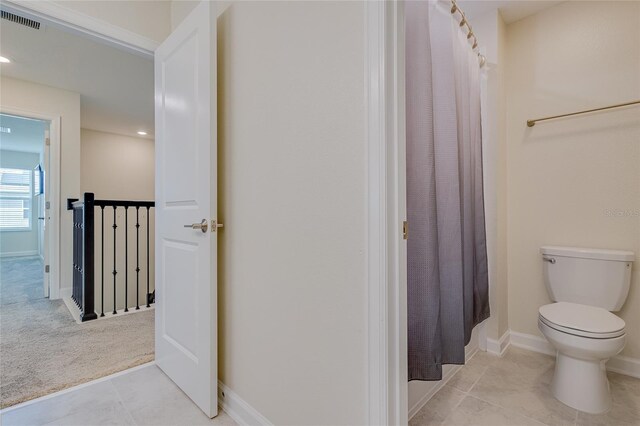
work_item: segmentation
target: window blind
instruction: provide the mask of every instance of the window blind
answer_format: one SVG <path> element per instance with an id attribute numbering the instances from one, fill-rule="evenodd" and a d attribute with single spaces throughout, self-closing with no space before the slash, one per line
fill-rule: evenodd
<path id="1" fill-rule="evenodd" d="M 0 230 L 23 229 L 31 229 L 31 204 L 32 199 L 31 182 L 32 171 L 28 170 L 7 168 L 0 168 Z"/>

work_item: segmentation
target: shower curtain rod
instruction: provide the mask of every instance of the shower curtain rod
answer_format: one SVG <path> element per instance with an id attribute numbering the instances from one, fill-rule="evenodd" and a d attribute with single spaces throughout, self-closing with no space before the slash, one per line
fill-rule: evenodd
<path id="1" fill-rule="evenodd" d="M 472 29 L 472 28 L 467 19 L 462 9 L 457 5 L 456 0 L 451 0 L 452 6 L 451 10 L 451 14 L 455 14 L 457 10 L 460 14 L 462 18 L 459 25 L 461 27 L 466 26 L 468 30 L 467 39 L 471 39 L 473 36 L 474 42 L 472 46 L 472 50 L 475 50 L 478 46 L 478 40 Z M 484 66 L 486 59 L 483 55 L 478 52 L 477 54 L 480 62 L 480 67 Z"/>

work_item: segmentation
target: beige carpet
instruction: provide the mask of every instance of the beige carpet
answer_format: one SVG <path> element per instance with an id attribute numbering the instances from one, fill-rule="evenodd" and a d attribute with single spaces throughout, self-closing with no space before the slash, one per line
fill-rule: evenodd
<path id="1" fill-rule="evenodd" d="M 77 324 L 61 300 L 51 301 L 43 297 L 42 284 L 42 265 L 39 258 L 5 258 L 0 260 L 0 407 L 4 408 L 154 360 L 154 310 L 146 311 L 103 320 L 90 321 L 83 324 Z"/>

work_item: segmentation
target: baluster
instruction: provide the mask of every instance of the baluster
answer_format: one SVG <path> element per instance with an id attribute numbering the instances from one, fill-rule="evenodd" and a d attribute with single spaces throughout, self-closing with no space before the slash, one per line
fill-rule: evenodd
<path id="1" fill-rule="evenodd" d="M 113 208 L 113 263 L 114 261 L 113 268 L 113 310 L 112 314 L 117 314 L 116 305 L 116 278 L 117 274 L 116 263 L 116 228 L 117 230 L 116 217 L 117 219 L 116 210 L 117 206 L 114 205 Z"/>
<path id="2" fill-rule="evenodd" d="M 79 210 L 78 213 L 79 218 L 77 226 L 78 239 L 77 252 L 77 259 L 76 263 L 77 267 L 77 289 L 76 296 L 78 305 L 82 308 L 81 301 L 82 303 L 81 292 L 82 275 L 81 271 L 82 259 L 81 260 L 82 246 L 82 224 L 81 220 L 82 216 L 82 210 Z"/>
<path id="3" fill-rule="evenodd" d="M 76 292 L 75 296 L 76 298 L 76 302 L 82 310 L 81 302 L 81 298 L 79 296 L 81 281 L 80 272 L 79 274 L 80 268 L 80 260 L 81 240 L 81 236 L 80 221 L 79 219 L 81 211 L 79 209 L 76 213 L 78 217 L 76 225 L 76 232 L 78 245 L 77 243 L 76 248 L 76 268 L 75 272 L 76 276 Z"/>
<path id="4" fill-rule="evenodd" d="M 76 224 L 75 228 L 77 241 L 76 250 L 75 276 L 76 278 L 76 290 L 75 294 L 76 304 L 82 309 L 81 303 L 81 299 L 79 296 L 79 291 L 81 283 L 81 279 L 79 271 L 80 265 L 81 236 L 80 223 L 79 219 L 80 215 L 80 209 L 76 213 L 77 217 Z"/>
<path id="5" fill-rule="evenodd" d="M 95 286 L 95 261 L 94 254 L 95 250 L 94 239 L 94 215 L 95 211 L 94 206 L 94 193 L 84 193 L 84 203 L 82 211 L 81 231 L 82 233 L 82 251 L 80 251 L 82 284 L 80 290 L 83 314 L 80 321 L 86 321 L 96 319 L 94 294 Z"/>
<path id="6" fill-rule="evenodd" d="M 74 301 L 77 305 L 77 289 L 78 279 L 77 275 L 78 255 L 77 257 L 78 249 L 77 214 L 76 210 L 74 208 L 74 242 L 75 240 L 74 249 L 74 268 L 73 272 L 74 284 L 74 288 L 73 295 Z"/>
<path id="7" fill-rule="evenodd" d="M 83 207 L 79 211 L 78 233 L 79 237 L 78 252 L 78 293 L 77 291 L 78 302 L 82 314 L 86 313 L 85 312 L 85 307 L 83 303 L 84 289 L 84 244 L 84 211 L 86 206 L 83 202 Z"/>
<path id="8" fill-rule="evenodd" d="M 76 243 L 74 250 L 75 253 L 74 270 L 75 285 L 74 298 L 77 305 L 79 305 L 78 290 L 78 285 L 79 281 L 78 277 L 79 253 L 79 249 L 78 226 L 78 213 L 76 210 L 76 218 L 74 228 Z"/>
<path id="9" fill-rule="evenodd" d="M 128 312 L 128 206 L 125 206 L 125 245 L 125 299 L 124 312 Z"/>
<path id="10" fill-rule="evenodd" d="M 79 233 L 78 211 L 76 211 L 76 222 L 74 226 L 74 231 L 76 235 L 75 258 L 74 270 L 75 282 L 75 287 L 74 298 L 77 305 L 81 308 L 78 295 L 79 277 L 78 271 L 79 265 L 79 250 L 80 246 Z"/>
<path id="11" fill-rule="evenodd" d="M 149 285 L 150 275 L 149 264 L 150 266 L 149 259 L 150 255 L 149 248 L 149 211 L 150 207 L 148 206 L 146 207 L 147 213 L 147 227 L 146 231 L 147 237 L 147 280 L 146 295 L 147 302 L 146 306 L 150 308 L 149 298 L 150 300 L 150 291 L 149 293 L 150 288 Z"/>
<path id="12" fill-rule="evenodd" d="M 139 303 L 139 274 L 140 270 L 139 263 L 139 226 L 140 228 L 139 219 L 139 206 L 136 206 L 136 310 L 140 310 Z"/>
<path id="13" fill-rule="evenodd" d="M 77 247 L 78 243 L 77 234 L 77 216 L 75 208 L 72 210 L 73 214 L 73 270 L 72 283 L 73 283 L 72 298 L 77 305 Z"/>
<path id="14" fill-rule="evenodd" d="M 76 262 L 75 255 L 76 240 L 75 231 L 75 210 L 76 209 L 72 210 L 73 222 L 72 233 L 73 237 L 72 258 L 72 263 L 73 267 L 72 274 L 72 298 L 75 299 L 75 260 Z"/>
<path id="15" fill-rule="evenodd" d="M 104 210 L 105 206 L 103 205 L 99 207 L 101 207 L 101 315 L 99 316 L 103 317 L 105 316 L 104 311 Z"/>

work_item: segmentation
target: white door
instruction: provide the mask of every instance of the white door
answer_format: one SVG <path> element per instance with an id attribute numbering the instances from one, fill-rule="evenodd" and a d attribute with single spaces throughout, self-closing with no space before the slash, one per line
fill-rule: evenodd
<path id="1" fill-rule="evenodd" d="M 213 3 L 203 0 L 155 52 L 155 102 L 156 202 L 156 331 L 155 347 L 156 364 L 210 417 L 217 415 L 217 232 L 214 220 L 217 211 L 216 122 L 216 18 Z M 202 223 L 202 229 L 195 229 Z"/>

